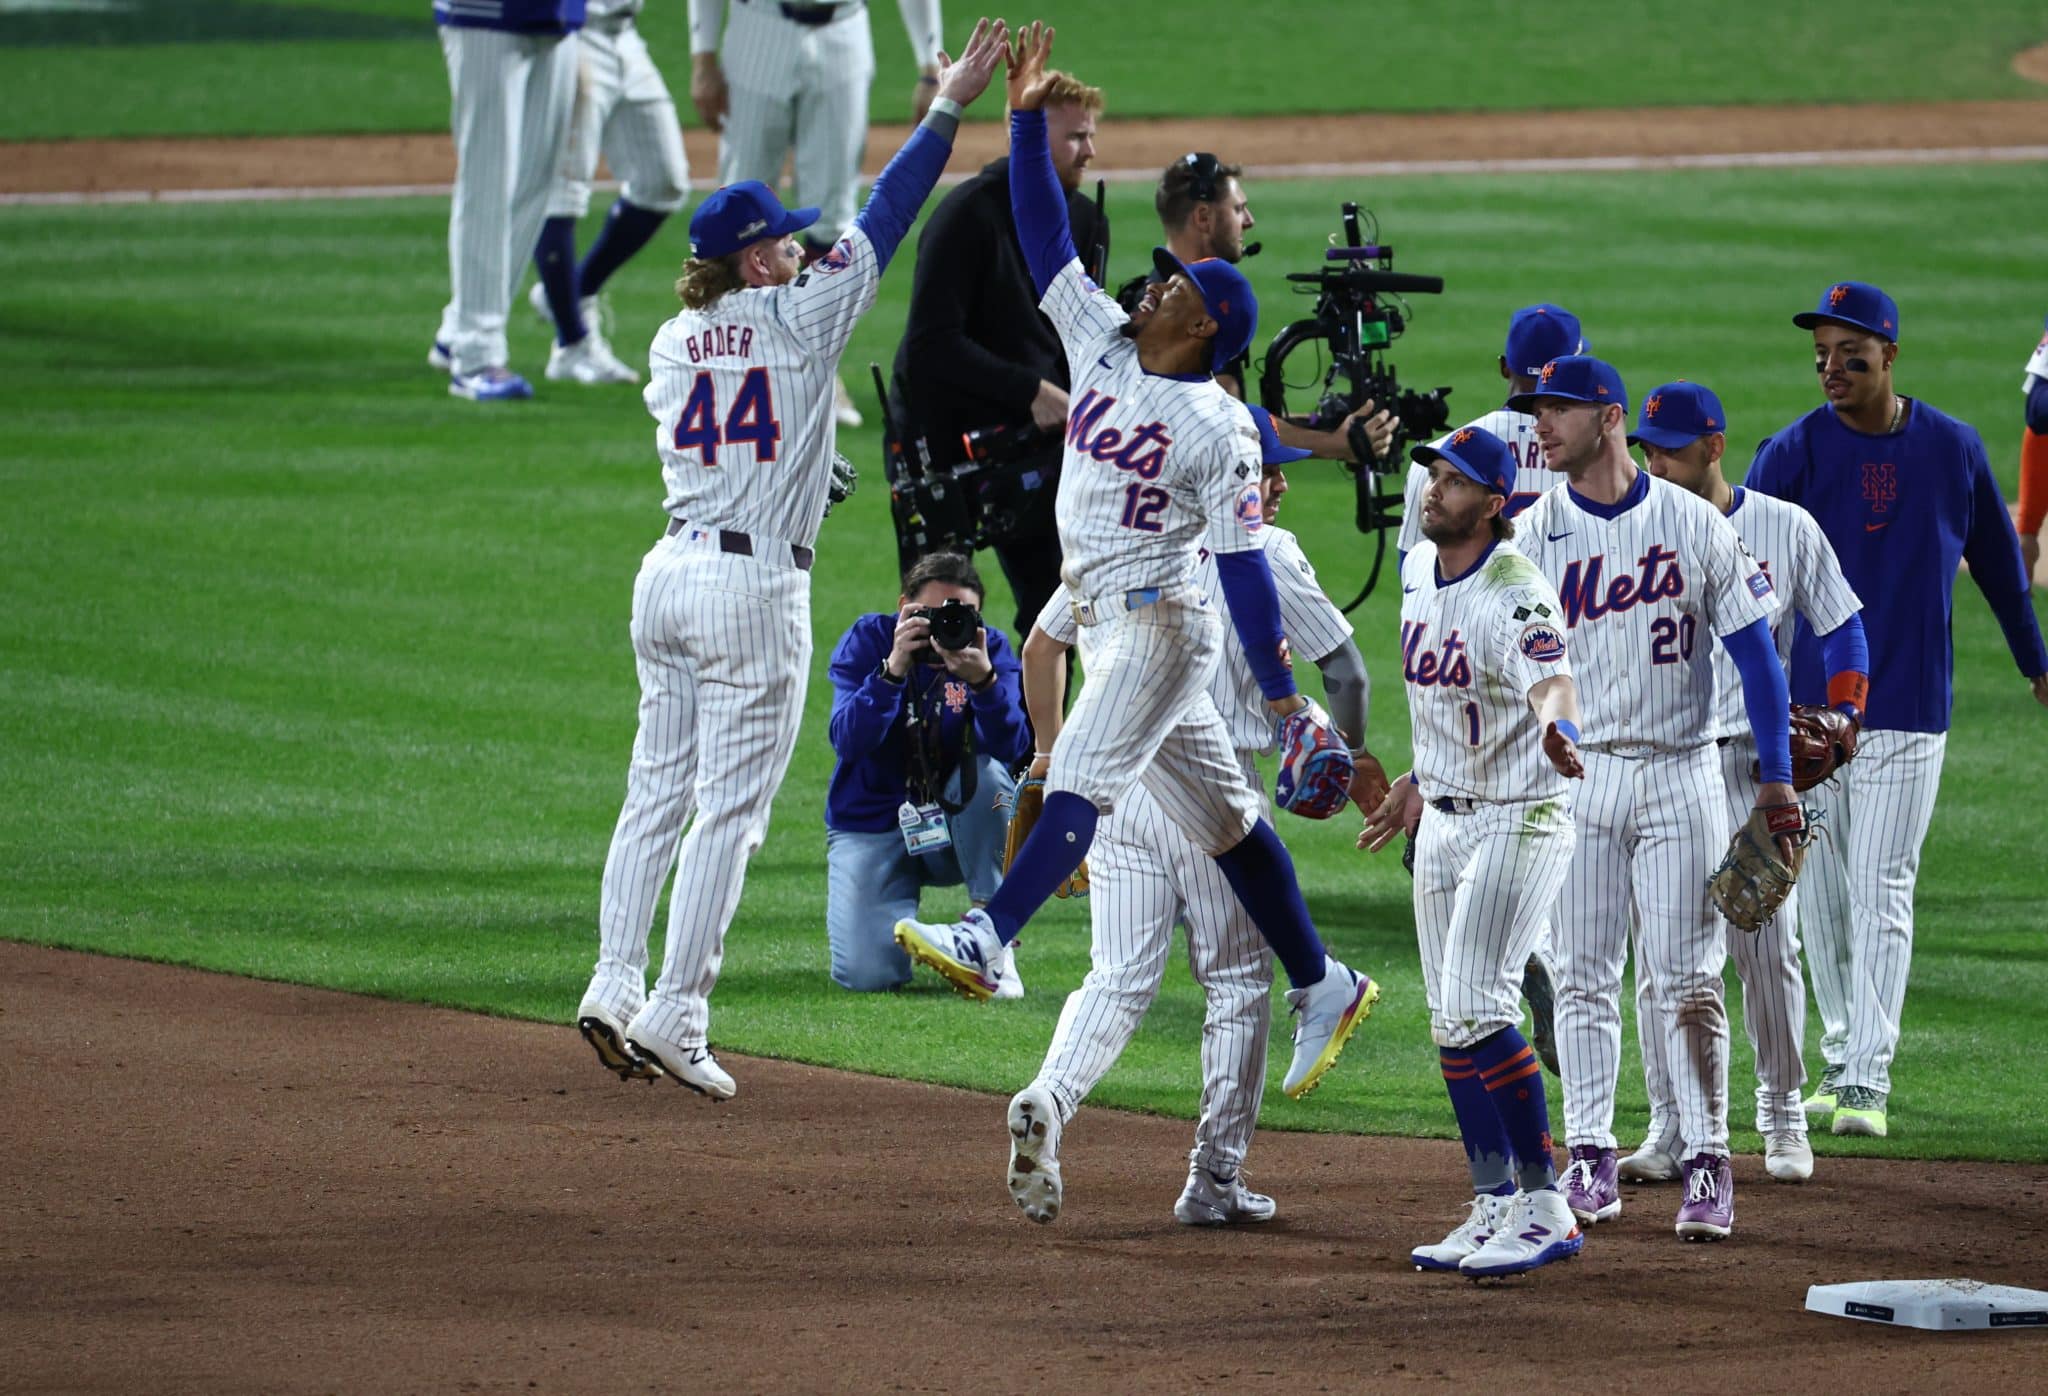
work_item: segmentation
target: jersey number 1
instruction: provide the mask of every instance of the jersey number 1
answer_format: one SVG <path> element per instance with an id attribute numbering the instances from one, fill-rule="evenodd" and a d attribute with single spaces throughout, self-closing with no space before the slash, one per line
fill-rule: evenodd
<path id="1" fill-rule="evenodd" d="M 705 467 L 717 467 L 720 444 L 752 443 L 757 462 L 774 462 L 782 430 L 774 412 L 767 371 L 763 366 L 748 369 L 721 426 L 716 415 L 711 372 L 699 372 L 674 429 L 673 443 L 676 450 L 698 449 Z"/>

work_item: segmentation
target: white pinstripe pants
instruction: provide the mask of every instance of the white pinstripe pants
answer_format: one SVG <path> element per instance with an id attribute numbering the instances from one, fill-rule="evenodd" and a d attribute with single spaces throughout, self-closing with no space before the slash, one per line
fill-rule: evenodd
<path id="1" fill-rule="evenodd" d="M 450 80 L 453 135 L 458 161 L 448 230 L 452 294 L 435 337 L 447 346 L 455 373 L 468 374 L 508 363 L 507 314 L 546 215 L 547 200 L 566 135 L 576 91 L 576 43 L 554 35 L 520 35 L 480 28 L 438 27 Z"/>
<path id="2" fill-rule="evenodd" d="M 1577 846 L 1552 925 L 1558 984 L 1556 1018 L 1568 1144 L 1615 1148 L 1613 1121 L 1621 1042 L 1620 992 L 1631 926 L 1638 923 L 1637 948 L 1657 984 L 1659 1006 L 1669 1022 L 1668 1044 L 1680 1136 L 1687 1154 L 1727 1152 L 1728 1025 L 1721 977 L 1727 953 L 1723 924 L 1705 886 L 1726 845 L 1725 802 L 1717 749 L 1710 742 L 1690 751 L 1627 757 L 1600 750 L 1585 751 L 1586 778 L 1576 797 Z"/>
<path id="3" fill-rule="evenodd" d="M 1782 910 L 1756 934 L 1725 927 L 1730 957 L 1742 982 L 1745 1029 L 1756 1055 L 1756 1130 L 1804 1132 L 1807 1125 L 1800 1101 L 1806 1076 L 1803 1061 L 1806 995 L 1797 928 L 1797 888 Z M 1670 1152 L 1679 1144 L 1668 1061 L 1670 1023 L 1657 1008 L 1654 979 L 1639 952 L 1636 964 L 1638 1031 L 1651 1114 L 1648 1138 Z M 1744 736 L 1719 749 L 1731 835 L 1750 815 L 1759 788 L 1750 768 L 1757 757 L 1754 739 Z"/>
<path id="4" fill-rule="evenodd" d="M 872 42 L 866 16 L 857 13 L 823 27 L 799 26 L 759 7 L 735 6 L 731 12 L 722 65 L 728 81 L 729 109 L 720 140 L 720 184 L 756 179 L 778 188 L 784 160 L 795 147 L 795 205 L 815 204 L 822 210 L 818 224 L 803 236 L 828 245 L 850 226 L 857 211 L 857 181 L 869 126 L 869 91 L 875 74 Z M 758 58 L 755 52 L 771 45 L 778 51 L 773 58 Z"/>
<path id="5" fill-rule="evenodd" d="M 1482 804 L 1466 812 L 1447 812 L 1426 804 L 1417 836 L 1414 884 L 1416 929 L 1433 1039 L 1439 1046 L 1463 1050 L 1520 1021 L 1523 968 L 1545 932 L 1572 859 L 1576 837 L 1569 800 Z"/>
<path id="6" fill-rule="evenodd" d="M 1936 802 L 1947 734 L 1867 730 L 1860 735 L 1858 756 L 1832 782 L 1814 791 L 1824 830 L 1813 846 L 1801 879 L 1803 925 L 1816 1002 L 1823 1021 L 1822 1052 L 1831 1067 L 1840 1067 L 1840 1083 L 1890 1092 L 1890 1067 L 1897 1050 L 1912 953 L 1914 892 L 1922 848 Z"/>
<path id="7" fill-rule="evenodd" d="M 1265 1082 L 1272 967 L 1263 939 L 1212 859 L 1191 842 L 1141 788 L 1104 821 L 1089 854 L 1092 969 L 1067 1000 L 1035 1083 L 1050 1092 L 1065 1122 L 1113 1066 L 1141 1023 L 1161 985 L 1176 923 L 1185 919 L 1191 972 L 1207 998 L 1200 1055 L 1203 1089 L 1191 1163 L 1228 1175 L 1241 1167 L 1254 1132 Z"/>
<path id="8" fill-rule="evenodd" d="M 747 862 L 759 848 L 797 736 L 808 678 L 811 640 L 808 573 L 717 550 L 716 535 L 699 540 L 686 533 L 659 541 L 644 560 L 635 585 L 631 631 L 641 688 L 640 715 L 625 800 L 604 867 L 599 924 L 600 953 L 591 987 L 626 1021 L 641 1007 L 652 913 L 671 868 L 675 870 L 663 967 L 648 1003 L 650 1029 L 673 1042 L 691 1046 L 707 1040 L 708 998 L 722 963 L 723 939 L 739 901 Z"/>
<path id="9" fill-rule="evenodd" d="M 615 34 L 588 27 L 579 32 L 579 76 L 569 135 L 549 198 L 548 217 L 581 217 L 587 212 L 600 153 L 622 185 L 622 196 L 637 207 L 667 213 L 680 209 L 689 193 L 689 172 L 675 103 L 638 30 L 630 26 Z"/>

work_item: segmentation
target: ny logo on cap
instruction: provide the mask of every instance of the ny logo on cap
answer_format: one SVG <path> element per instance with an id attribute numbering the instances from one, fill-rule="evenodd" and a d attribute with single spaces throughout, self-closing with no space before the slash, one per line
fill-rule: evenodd
<path id="1" fill-rule="evenodd" d="M 1546 363 L 1540 373 L 1540 381 L 1546 383 L 1551 379 L 1555 371 L 1555 362 L 1550 363 Z"/>
<path id="2" fill-rule="evenodd" d="M 1838 305 L 1849 296 L 1849 288 L 1845 285 L 1835 285 L 1828 294 L 1828 301 L 1831 306 Z"/>
<path id="3" fill-rule="evenodd" d="M 1661 403 L 1661 395 L 1652 395 L 1643 403 L 1643 410 L 1645 418 L 1654 418 L 1658 413 Z"/>
<path id="4" fill-rule="evenodd" d="M 1469 429 L 1462 429 L 1453 436 L 1451 444 L 1460 446 L 1473 437 L 1473 430 Z"/>

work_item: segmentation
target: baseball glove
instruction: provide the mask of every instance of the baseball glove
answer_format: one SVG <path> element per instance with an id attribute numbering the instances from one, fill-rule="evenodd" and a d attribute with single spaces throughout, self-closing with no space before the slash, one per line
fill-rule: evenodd
<path id="1" fill-rule="evenodd" d="M 1823 783 L 1856 755 L 1860 726 L 1855 719 L 1835 708 L 1793 704 L 1790 711 L 1790 746 L 1793 789 L 1798 792 L 1805 792 Z M 1752 761 L 1753 775 L 1761 783 L 1760 764 Z"/>
<path id="2" fill-rule="evenodd" d="M 1276 780 L 1275 801 L 1278 807 L 1305 818 L 1325 820 L 1343 808 L 1349 798 L 1349 787 L 1356 765 L 1343 738 L 1336 732 L 1327 713 L 1312 701 L 1279 721 L 1277 735 L 1280 759 Z"/>
<path id="3" fill-rule="evenodd" d="M 1006 877 L 1025 841 L 1042 814 L 1044 795 L 1044 778 L 1032 775 L 1020 782 L 1010 802 L 1010 817 L 1007 827 L 1003 866 Z M 1054 897 L 1086 896 L 1090 887 L 1086 860 L 1055 890 Z"/>
<path id="4" fill-rule="evenodd" d="M 1707 884 L 1713 901 L 1730 924 L 1751 932 L 1759 931 L 1781 907 L 1794 888 L 1816 828 L 1801 805 L 1795 803 L 1754 809 L 1732 838 L 1726 854 Z M 1782 857 L 1777 838 L 1790 835 L 1793 845 L 1789 863 Z"/>

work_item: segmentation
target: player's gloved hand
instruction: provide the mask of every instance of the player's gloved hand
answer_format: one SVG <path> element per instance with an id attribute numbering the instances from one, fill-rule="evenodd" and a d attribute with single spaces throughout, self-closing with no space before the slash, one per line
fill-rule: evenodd
<path id="1" fill-rule="evenodd" d="M 835 450 L 833 456 L 824 515 L 829 518 L 834 506 L 849 497 L 857 489 L 858 477 L 857 468 L 849 459 Z"/>
<path id="2" fill-rule="evenodd" d="M 1731 925 L 1752 932 L 1760 930 L 1781 907 L 1794 888 L 1815 829 L 1806 812 L 1792 797 L 1790 785 L 1776 783 L 1764 787 L 1748 820 L 1735 831 L 1725 855 L 1707 884 L 1711 899 Z"/>
<path id="3" fill-rule="evenodd" d="M 1387 846 L 1396 836 L 1405 832 L 1412 837 L 1419 825 L 1423 804 L 1419 789 L 1410 776 L 1405 775 L 1394 782 L 1384 797 L 1366 816 L 1365 826 L 1357 840 L 1357 848 L 1377 852 Z"/>
<path id="4" fill-rule="evenodd" d="M 1791 705 L 1789 721 L 1789 740 L 1792 769 L 1791 791 L 1804 792 L 1821 784 L 1855 756 L 1860 732 L 1860 720 L 1852 710 L 1798 704 Z M 1751 762 L 1753 778 L 1761 780 L 1760 762 Z"/>
<path id="5" fill-rule="evenodd" d="M 939 69 L 936 95 L 954 102 L 963 108 L 973 103 L 986 89 L 998 66 L 1004 66 L 1010 58 L 1006 20 L 980 18 L 957 62 L 942 49 L 938 54 Z M 1046 32 L 1049 51 L 1050 31 Z"/>
<path id="6" fill-rule="evenodd" d="M 692 103 L 705 127 L 713 131 L 722 131 L 729 108 L 729 93 L 716 53 L 704 53 L 693 56 L 690 92 Z"/>
<path id="7" fill-rule="evenodd" d="M 1324 819 L 1339 811 L 1349 799 L 1349 787 L 1356 767 L 1347 745 L 1321 706 L 1303 697 L 1299 705 L 1280 719 L 1276 734 L 1280 763 L 1276 779 L 1275 802 L 1278 807 L 1305 818 Z"/>
<path id="8" fill-rule="evenodd" d="M 1542 740 L 1545 755 L 1557 771 L 1568 778 L 1584 779 L 1584 768 L 1577 743 L 1561 730 L 1557 722 L 1553 721 L 1546 725 Z"/>

